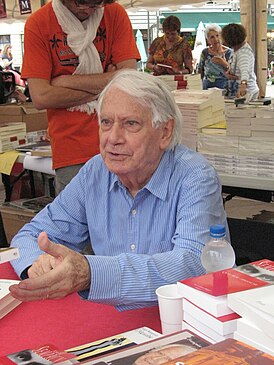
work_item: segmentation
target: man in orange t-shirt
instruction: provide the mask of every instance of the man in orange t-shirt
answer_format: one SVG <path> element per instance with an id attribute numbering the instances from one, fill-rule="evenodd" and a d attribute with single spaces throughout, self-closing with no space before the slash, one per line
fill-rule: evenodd
<path id="1" fill-rule="evenodd" d="M 94 101 L 116 71 L 123 68 L 136 68 L 136 61 L 139 55 L 130 21 L 124 9 L 112 0 L 53 0 L 31 15 L 26 22 L 24 44 L 25 49 L 22 73 L 22 78 L 27 79 L 34 106 L 38 109 L 47 109 L 48 116 L 49 132 L 52 147 L 53 167 L 56 172 L 56 193 L 60 192 L 86 161 L 99 152 L 98 124 Z M 90 26 L 94 33 L 94 38 L 89 38 Z M 87 52 L 83 54 L 86 46 Z"/>

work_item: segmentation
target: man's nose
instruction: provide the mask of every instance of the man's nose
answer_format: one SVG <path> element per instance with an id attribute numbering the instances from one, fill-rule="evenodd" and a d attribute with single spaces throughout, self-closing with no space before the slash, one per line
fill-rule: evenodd
<path id="1" fill-rule="evenodd" d="M 110 142 L 115 143 L 121 143 L 124 139 L 124 129 L 122 125 L 123 124 L 118 123 L 114 123 L 112 126 L 111 131 L 110 129 L 108 138 Z"/>

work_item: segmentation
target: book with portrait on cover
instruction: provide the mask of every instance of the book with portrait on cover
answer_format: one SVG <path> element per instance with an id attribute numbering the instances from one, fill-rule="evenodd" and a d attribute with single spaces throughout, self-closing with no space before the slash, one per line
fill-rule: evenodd
<path id="1" fill-rule="evenodd" d="M 105 358 L 92 363 L 98 365 L 127 365 L 156 364 L 154 365 L 162 364 L 170 360 L 188 354 L 211 344 L 199 336 L 190 331 L 181 331 L 170 335 L 167 335 L 144 344 L 137 345 L 136 347 L 117 353 L 115 358 Z"/>
<path id="2" fill-rule="evenodd" d="M 234 339 L 230 338 L 220 342 L 201 349 L 163 364 L 164 365 L 235 365 L 274 365 L 274 357 L 259 350 L 249 345 Z"/>

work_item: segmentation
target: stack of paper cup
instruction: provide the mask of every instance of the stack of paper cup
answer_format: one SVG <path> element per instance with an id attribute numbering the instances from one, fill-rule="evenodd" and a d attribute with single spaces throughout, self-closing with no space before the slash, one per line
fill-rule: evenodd
<path id="1" fill-rule="evenodd" d="M 183 313 L 182 300 L 183 297 L 178 293 L 176 284 L 172 284 L 170 285 L 166 285 L 159 287 L 156 291 L 158 298 L 160 316 L 162 329 L 162 334 L 167 334 L 175 332 L 182 330 Z"/>

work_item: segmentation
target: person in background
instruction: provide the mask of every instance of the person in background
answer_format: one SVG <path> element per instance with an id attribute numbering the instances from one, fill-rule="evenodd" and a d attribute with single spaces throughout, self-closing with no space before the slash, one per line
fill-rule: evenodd
<path id="1" fill-rule="evenodd" d="M 10 44 L 6 44 L 4 47 L 2 55 L 2 59 L 3 61 L 4 67 L 3 67 L 6 71 L 13 70 L 13 57 L 11 51 L 12 46 Z"/>
<path id="2" fill-rule="evenodd" d="M 190 46 L 184 38 L 180 36 L 181 22 L 176 16 L 170 16 L 165 18 L 162 25 L 164 35 L 155 39 L 152 43 L 149 50 L 149 56 L 146 64 L 146 68 L 153 71 L 154 75 L 173 74 L 191 74 L 193 70 L 192 57 L 192 51 Z M 171 67 L 167 67 L 159 66 L 160 63 Z"/>
<path id="3" fill-rule="evenodd" d="M 226 87 L 227 78 L 226 77 L 226 72 L 228 71 L 229 67 L 228 61 L 230 57 L 232 50 L 221 43 L 221 27 L 217 24 L 207 24 L 205 31 L 205 35 L 209 46 L 204 49 L 201 54 L 199 63 L 198 67 L 198 71 L 201 75 L 204 90 L 215 87 L 222 89 Z"/>
<path id="4" fill-rule="evenodd" d="M 114 305 L 120 310 L 130 309 L 157 304 L 156 289 L 161 285 L 175 283 L 179 280 L 203 274 L 204 270 L 201 263 L 201 251 L 209 236 L 209 226 L 218 223 L 227 225 L 221 191 L 221 185 L 214 169 L 203 156 L 180 144 L 182 131 L 182 115 L 165 82 L 158 77 L 134 70 L 120 70 L 100 94 L 98 102 L 98 112 L 100 127 L 100 154 L 90 159 L 53 202 L 36 215 L 31 222 L 23 227 L 13 239 L 11 245 L 20 248 L 20 258 L 11 262 L 18 275 L 27 279 L 9 289 L 13 296 L 24 301 L 60 298 L 77 291 L 84 298 L 91 301 Z M 91 241 L 94 255 L 81 255 L 81 250 Z"/>
<path id="5" fill-rule="evenodd" d="M 193 64 L 193 69 L 196 74 L 197 72 L 199 63 L 202 50 L 204 49 L 204 46 L 203 46 L 201 41 L 197 41 L 195 48 L 192 50 Z"/>
<path id="6" fill-rule="evenodd" d="M 0 48 L 0 66 L 2 71 L 10 72 L 14 74 L 16 86 L 24 88 L 25 86 L 25 81 L 21 79 L 20 72 L 19 72 L 14 69 L 13 68 L 12 63 L 13 65 L 13 57 L 11 53 L 11 45 L 5 45 L 3 52 Z"/>
<path id="7" fill-rule="evenodd" d="M 247 101 L 257 99 L 259 90 L 257 83 L 257 79 L 254 70 L 255 57 L 253 52 L 246 40 L 246 36 L 247 36 L 245 28 L 240 24 L 230 23 L 223 27 L 221 35 L 224 42 L 226 44 L 233 49 L 230 60 L 230 67 L 226 75 L 228 79 L 232 81 L 231 83 L 232 87 L 228 91 L 228 96 L 241 97 L 246 97 Z"/>
<path id="8" fill-rule="evenodd" d="M 56 195 L 62 190 L 88 159 L 99 152 L 98 121 L 95 109 L 98 95 L 116 71 L 123 68 L 136 68 L 136 59 L 140 58 L 129 17 L 122 6 L 112 0 L 53 0 L 38 10 L 28 18 L 25 28 L 24 49 L 25 48 L 22 72 L 22 77 L 27 80 L 33 104 L 38 109 L 47 109 L 49 132 L 52 149 L 53 168 L 56 173 Z"/>

